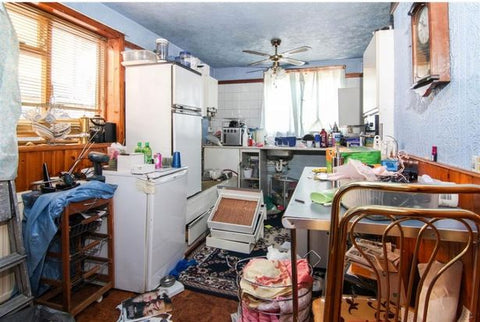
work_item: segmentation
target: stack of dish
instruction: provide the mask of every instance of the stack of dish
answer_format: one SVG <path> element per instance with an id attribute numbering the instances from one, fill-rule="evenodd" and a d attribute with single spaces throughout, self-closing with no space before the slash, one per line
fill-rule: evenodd
<path id="1" fill-rule="evenodd" d="M 56 140 L 65 138 L 69 134 L 71 130 L 71 123 L 57 123 L 53 124 L 49 127 L 37 122 L 32 122 L 32 130 L 39 136 L 43 138 L 48 142 L 51 142 Z"/>

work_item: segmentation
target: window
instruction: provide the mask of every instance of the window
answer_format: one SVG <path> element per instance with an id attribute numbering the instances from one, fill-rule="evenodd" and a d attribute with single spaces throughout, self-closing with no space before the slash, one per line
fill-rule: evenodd
<path id="1" fill-rule="evenodd" d="M 79 141 L 80 127 L 80 116 L 91 116 L 98 113 L 108 121 L 116 124 L 117 140 L 122 143 L 125 135 L 124 126 L 125 117 L 124 110 L 124 69 L 121 65 L 121 53 L 125 48 L 125 38 L 123 34 L 62 4 L 53 2 L 4 3 L 17 33 L 17 37 L 20 43 L 19 76 L 22 104 L 22 118 L 16 127 L 20 145 L 29 142 L 44 142 L 36 139 L 31 122 L 23 117 L 30 111 L 44 115 L 50 105 L 54 105 L 58 115 L 69 119 L 59 121 L 70 123 L 71 127 L 68 143 Z M 57 144 L 63 142 L 56 140 Z"/>
<path id="2" fill-rule="evenodd" d="M 40 109 L 42 113 L 50 106 L 54 106 L 61 110 L 63 115 L 72 118 L 78 118 L 84 115 L 89 116 L 96 114 L 103 114 L 104 109 L 105 81 L 105 55 L 106 39 L 89 31 L 55 17 L 35 8 L 20 4 L 9 4 L 7 8 L 18 37 L 20 46 L 19 69 L 19 81 L 22 104 L 22 114 L 23 118 L 28 111 Z"/>
<path id="3" fill-rule="evenodd" d="M 294 135 L 298 137 L 313 131 L 319 132 L 322 128 L 329 129 L 336 121 L 338 124 L 338 88 L 344 87 L 345 79 L 345 66 L 330 66 L 311 69 L 286 71 L 282 70 L 276 73 L 269 71 L 265 73 L 264 84 L 265 110 L 264 109 L 265 128 L 269 134 L 276 135 L 278 131 L 284 135 Z"/>

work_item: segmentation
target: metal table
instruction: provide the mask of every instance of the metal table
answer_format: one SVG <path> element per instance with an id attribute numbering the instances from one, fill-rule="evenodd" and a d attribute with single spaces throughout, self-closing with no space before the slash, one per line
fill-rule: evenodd
<path id="1" fill-rule="evenodd" d="M 463 184 L 455 185 L 422 185 L 394 184 L 371 182 L 363 182 L 352 185 L 350 184 L 343 187 L 336 194 L 333 201 L 333 207 L 313 203 L 310 198 L 311 192 L 319 192 L 323 190 L 332 188 L 333 182 L 326 181 L 314 180 L 313 167 L 305 167 L 303 172 L 282 219 L 282 223 L 285 228 L 290 229 L 291 235 L 292 286 L 293 290 L 293 320 L 297 322 L 298 316 L 298 293 L 297 276 L 296 259 L 297 248 L 296 235 L 296 228 L 301 229 L 325 231 L 330 231 L 330 225 L 338 226 L 340 216 L 346 211 L 340 207 L 340 201 L 343 195 L 349 191 L 355 189 L 365 189 L 384 190 L 397 192 L 442 193 L 480 193 L 480 185 Z M 464 234 L 463 230 L 452 223 L 446 222 L 438 225 L 445 239 L 453 241 L 458 241 L 462 239 Z M 364 233 L 375 234 L 381 233 L 388 221 L 377 221 L 365 220 L 362 225 Z M 411 223 L 412 233 L 420 228 L 418 223 Z M 330 235 L 330 239 L 329 244 L 335 243 Z M 329 250 L 329 256 L 332 256 Z"/>

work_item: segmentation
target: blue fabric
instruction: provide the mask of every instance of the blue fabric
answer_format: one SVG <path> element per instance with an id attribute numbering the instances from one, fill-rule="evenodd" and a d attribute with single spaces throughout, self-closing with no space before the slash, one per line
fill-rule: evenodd
<path id="1" fill-rule="evenodd" d="M 48 247 L 52 240 L 58 229 L 55 219 L 59 217 L 67 205 L 72 202 L 77 202 L 93 198 L 109 199 L 113 197 L 116 187 L 99 181 L 90 181 L 75 188 L 68 190 L 40 195 L 33 193 L 22 194 L 24 205 L 23 234 L 24 245 L 27 256 L 27 263 L 30 279 L 32 291 L 34 295 L 38 294 L 40 280 L 44 266 L 45 257 Z"/>
<path id="2" fill-rule="evenodd" d="M 169 275 L 173 275 L 177 280 L 181 272 L 188 268 L 190 266 L 195 265 L 197 264 L 196 260 L 192 259 L 191 260 L 181 259 L 176 265 L 169 273 Z"/>

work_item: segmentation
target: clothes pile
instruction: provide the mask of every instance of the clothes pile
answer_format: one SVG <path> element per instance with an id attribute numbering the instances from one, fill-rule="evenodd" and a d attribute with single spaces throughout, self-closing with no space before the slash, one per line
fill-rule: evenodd
<path id="1" fill-rule="evenodd" d="M 254 258 L 248 262 L 242 271 L 240 282 L 240 300 L 242 321 L 291 321 L 293 309 L 292 296 L 291 261 L 286 259 L 278 260 L 271 260 L 264 258 Z M 298 259 L 297 264 L 298 297 L 299 301 L 299 321 L 308 321 L 309 316 L 312 293 L 311 293 L 313 281 L 310 268 L 306 259 Z"/>

